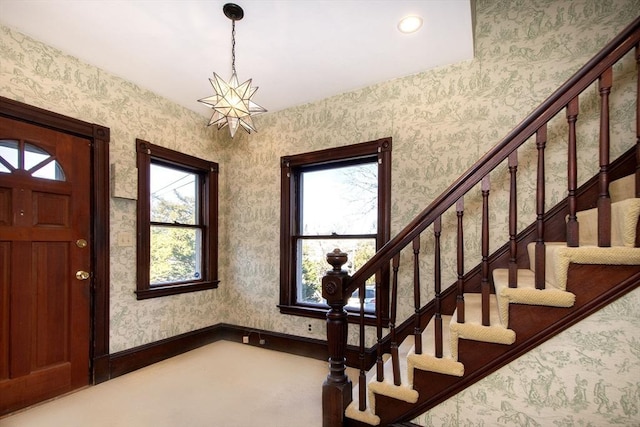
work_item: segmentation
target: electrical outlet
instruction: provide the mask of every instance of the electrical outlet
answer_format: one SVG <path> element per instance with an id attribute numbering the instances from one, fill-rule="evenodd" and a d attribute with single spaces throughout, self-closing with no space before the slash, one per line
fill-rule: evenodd
<path id="1" fill-rule="evenodd" d="M 242 341 L 244 344 L 248 344 L 249 342 L 249 337 L 250 336 L 247 335 L 243 336 Z"/>
<path id="2" fill-rule="evenodd" d="M 259 341 L 260 345 L 265 345 L 266 341 L 265 339 L 261 338 Z"/>

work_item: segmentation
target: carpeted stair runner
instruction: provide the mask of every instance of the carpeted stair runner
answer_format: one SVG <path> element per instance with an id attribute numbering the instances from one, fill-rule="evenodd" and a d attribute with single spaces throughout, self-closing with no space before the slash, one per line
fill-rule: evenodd
<path id="1" fill-rule="evenodd" d="M 509 321 L 509 304 L 514 303 L 519 304 L 538 305 L 558 307 L 572 307 L 575 301 L 575 294 L 558 288 L 550 282 L 545 282 L 545 289 L 540 290 L 535 288 L 535 271 L 522 269 L 517 270 L 517 288 L 510 288 L 508 278 L 508 269 L 495 269 L 493 272 L 494 285 L 499 309 L 499 314 L 502 324 L 508 327 Z"/>
<path id="2" fill-rule="evenodd" d="M 381 394 L 411 403 L 417 402 L 418 396 L 418 392 L 413 389 L 413 385 L 409 378 L 409 370 L 407 365 L 408 355 L 413 348 L 414 342 L 413 336 L 408 336 L 398 348 L 401 381 L 401 385 L 395 386 L 393 379 L 393 368 L 391 359 L 388 354 L 383 358 L 384 362 L 384 381 L 377 381 L 376 376 L 376 366 L 367 372 L 366 377 L 368 388 L 368 405 L 364 412 L 359 410 L 359 392 L 357 382 L 352 390 L 353 400 L 348 406 L 345 413 L 347 417 L 373 425 L 379 425 L 380 419 L 375 413 L 375 394 Z M 412 371 L 410 376 L 413 377 Z"/>
<path id="3" fill-rule="evenodd" d="M 509 345 L 515 342 L 516 336 L 515 332 L 509 329 L 500 319 L 498 307 L 498 302 L 494 294 L 490 295 L 490 325 L 486 326 L 482 325 L 482 302 L 481 294 L 473 293 L 469 294 L 464 294 L 465 314 L 465 323 L 457 323 L 457 309 L 454 313 L 450 325 L 452 354 L 457 361 L 458 355 L 458 343 L 459 339 L 463 339 Z"/>
<path id="4" fill-rule="evenodd" d="M 435 344 L 435 319 L 432 318 L 422 334 L 422 354 L 415 354 L 415 345 L 408 354 L 409 380 L 413 384 L 414 369 L 417 369 L 439 373 L 457 376 L 461 377 L 464 373 L 464 365 L 457 361 L 457 345 L 455 351 L 452 347 L 451 330 L 448 326 L 452 321 L 452 316 L 442 315 L 443 333 L 443 349 L 441 358 L 436 357 Z"/>
<path id="5" fill-rule="evenodd" d="M 375 378 L 375 365 L 367 374 L 369 406 L 363 411 L 359 411 L 357 383 L 353 389 L 354 401 L 348 406 L 345 416 L 372 425 L 379 425 L 380 419 L 375 413 L 375 394 L 381 394 L 414 404 L 419 398 L 418 391 L 413 389 L 414 370 L 417 369 L 460 377 L 464 375 L 464 365 L 458 361 L 458 341 L 464 339 L 510 345 L 516 341 L 516 333 L 509 328 L 509 304 L 516 304 L 559 307 L 573 307 L 576 295 L 566 290 L 569 264 L 640 265 L 640 248 L 635 247 L 637 225 L 640 214 L 640 198 L 635 198 L 635 175 L 629 175 L 610 184 L 611 208 L 611 247 L 597 247 L 597 208 L 578 212 L 580 247 L 567 247 L 565 242 L 545 242 L 545 289 L 535 289 L 535 242 L 527 246 L 531 269 L 517 269 L 517 287 L 511 289 L 508 282 L 508 269 L 493 269 L 492 276 L 496 294 L 490 294 L 490 326 L 482 326 L 481 294 L 464 294 L 465 323 L 458 323 L 456 311 L 451 316 L 443 314 L 443 354 L 441 358 L 435 357 L 435 323 L 433 317 L 422 334 L 423 354 L 415 354 L 414 338 L 411 334 L 399 347 L 399 355 L 402 385 L 394 386 L 391 359 L 386 355 L 384 381 L 378 382 Z"/>

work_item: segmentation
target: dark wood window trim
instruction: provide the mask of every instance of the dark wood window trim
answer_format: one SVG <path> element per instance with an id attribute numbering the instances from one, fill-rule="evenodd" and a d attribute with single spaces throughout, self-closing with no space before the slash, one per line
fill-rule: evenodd
<path id="1" fill-rule="evenodd" d="M 219 283 L 218 276 L 218 174 L 219 168 L 217 163 L 204 160 L 178 152 L 137 139 L 136 143 L 138 176 L 137 248 L 137 287 L 136 294 L 138 300 L 217 288 Z M 200 203 L 198 224 L 202 225 L 203 233 L 203 269 L 201 278 L 194 281 L 158 286 L 151 286 L 149 278 L 150 254 L 150 168 L 152 161 L 169 166 L 173 166 L 192 172 L 200 178 L 200 192 L 199 197 Z"/>
<path id="2" fill-rule="evenodd" d="M 293 237 L 296 231 L 298 212 L 297 182 L 296 175 L 304 167 L 319 166 L 343 163 L 347 161 L 371 158 L 376 159 L 378 164 L 378 231 L 376 239 L 377 250 L 390 239 L 391 185 L 391 161 L 392 139 L 389 137 L 373 141 L 290 156 L 281 157 L 281 214 L 280 265 L 280 302 L 279 306 L 281 313 L 316 318 L 325 318 L 328 307 L 298 303 L 296 297 L 296 249 Z M 383 319 L 388 320 L 389 294 L 389 272 L 388 268 L 378 273 L 377 281 L 380 285 L 381 292 L 376 296 Z M 375 320 L 375 314 L 366 315 L 369 322 Z M 349 317 L 355 318 L 356 314 L 354 311 Z M 327 200 L 327 204 L 331 205 L 331 200 Z M 327 263 L 327 269 L 331 268 Z"/>

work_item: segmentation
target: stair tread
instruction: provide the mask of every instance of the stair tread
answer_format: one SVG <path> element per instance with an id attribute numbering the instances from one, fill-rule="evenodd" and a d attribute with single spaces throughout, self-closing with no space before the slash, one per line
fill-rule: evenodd
<path id="1" fill-rule="evenodd" d="M 452 316 L 448 315 L 442 315 L 442 339 L 443 345 L 441 358 L 436 357 L 435 346 L 435 337 L 436 321 L 435 316 L 431 318 L 427 326 L 422 333 L 422 354 L 415 354 L 415 344 L 408 356 L 408 369 L 409 381 L 413 384 L 413 368 L 450 375 L 461 376 L 464 374 L 464 365 L 456 360 L 458 359 L 453 356 L 451 344 L 451 335 L 449 325 L 450 325 Z"/>
<path id="2" fill-rule="evenodd" d="M 383 373 L 384 377 L 383 381 L 377 381 L 377 366 L 375 365 L 367 372 L 365 376 L 368 387 L 368 402 L 366 411 L 359 411 L 359 387 L 356 381 L 352 391 L 353 400 L 351 404 L 353 407 L 350 412 L 353 416 L 349 417 L 371 424 L 375 417 L 375 399 L 374 393 L 381 394 L 411 403 L 415 403 L 418 398 L 418 392 L 413 389 L 412 384 L 409 380 L 407 363 L 409 353 L 412 349 L 414 344 L 414 339 L 413 335 L 409 335 L 398 347 L 398 355 L 400 371 L 401 385 L 397 386 L 394 384 L 393 367 L 391 355 L 387 353 L 383 356 Z"/>
<path id="3" fill-rule="evenodd" d="M 570 263 L 589 264 L 622 265 L 640 265 L 640 248 L 622 246 L 606 247 L 600 247 L 592 245 L 585 245 L 578 247 L 568 247 L 565 242 L 545 242 L 545 260 L 546 280 L 561 290 L 566 290 L 567 271 Z M 535 243 L 529 243 L 527 249 L 529 254 L 531 269 L 535 272 Z"/>
<path id="4" fill-rule="evenodd" d="M 422 354 L 426 354 L 435 356 L 435 330 L 436 320 L 434 315 L 430 320 L 421 335 L 422 337 Z M 443 332 L 443 342 L 447 342 L 450 337 L 450 332 L 448 326 L 450 324 L 452 317 L 451 315 L 442 315 Z M 450 346 L 443 345 L 443 357 L 450 358 L 452 357 Z M 415 343 L 408 354 L 415 354 Z"/>
<path id="5" fill-rule="evenodd" d="M 381 420 L 380 421 L 380 417 L 374 414 L 368 406 L 364 411 L 359 411 L 359 402 L 354 399 L 347 407 L 345 412 L 345 416 L 352 419 L 371 425 L 379 425 Z"/>
<path id="6" fill-rule="evenodd" d="M 413 335 L 409 335 L 398 347 L 398 355 L 400 378 L 400 385 L 394 385 L 393 362 L 391 356 L 383 363 L 383 373 L 384 377 L 382 381 L 378 381 L 375 376 L 368 382 L 369 390 L 369 397 L 371 409 L 375 412 L 375 397 L 373 393 L 381 394 L 411 403 L 415 403 L 418 398 L 418 392 L 413 389 L 412 381 L 410 381 L 408 373 L 408 355 L 414 344 L 414 339 Z M 375 366 L 371 369 L 375 371 Z"/>
<path id="7" fill-rule="evenodd" d="M 572 307 L 575 301 L 575 296 L 574 294 L 558 288 L 549 282 L 545 282 L 545 289 L 536 289 L 535 284 L 535 272 L 528 269 L 517 269 L 517 288 L 509 288 L 509 269 L 494 269 L 493 273 L 494 285 L 496 292 L 501 321 L 503 325 L 508 326 L 509 322 L 509 304 L 512 303 L 532 305 L 539 305 L 559 307 Z"/>
<path id="8" fill-rule="evenodd" d="M 481 294 L 477 293 L 468 294 L 464 293 L 465 318 L 465 322 L 460 324 L 457 320 L 457 308 L 454 313 L 450 324 L 451 332 L 451 338 L 452 354 L 457 360 L 458 356 L 458 339 L 464 339 L 510 345 L 515 341 L 515 332 L 509 329 L 502 324 L 499 313 L 497 298 L 494 294 L 490 295 L 489 301 L 490 307 L 490 325 L 486 326 L 482 325 L 482 301 Z"/>
<path id="9" fill-rule="evenodd" d="M 463 295 L 465 304 L 465 323 L 457 323 L 457 309 L 451 317 L 451 325 L 465 325 L 467 324 L 482 325 L 482 295 L 479 293 L 466 293 Z M 487 327 L 497 327 L 506 329 L 502 324 L 497 312 L 497 301 L 495 294 L 491 294 L 489 299 L 490 311 L 490 326 L 484 326 Z"/>

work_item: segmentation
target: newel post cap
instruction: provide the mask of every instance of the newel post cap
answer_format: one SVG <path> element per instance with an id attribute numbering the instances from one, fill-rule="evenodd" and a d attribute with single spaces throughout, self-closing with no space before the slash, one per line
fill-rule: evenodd
<path id="1" fill-rule="evenodd" d="M 330 274 L 333 273 L 333 274 L 340 273 L 347 273 L 340 268 L 347 262 L 348 258 L 347 254 L 343 252 L 338 248 L 335 248 L 333 251 L 326 254 L 326 259 L 329 264 L 332 265 L 333 268 L 334 269 L 326 273 Z"/>
<path id="2" fill-rule="evenodd" d="M 348 255 L 337 248 L 326 254 L 326 260 L 333 268 L 332 270 L 328 270 L 322 280 L 322 296 L 326 299 L 328 304 L 331 305 L 340 302 L 344 305 L 345 301 L 343 290 L 347 285 L 349 277 L 348 272 L 341 267 L 348 261 Z"/>

